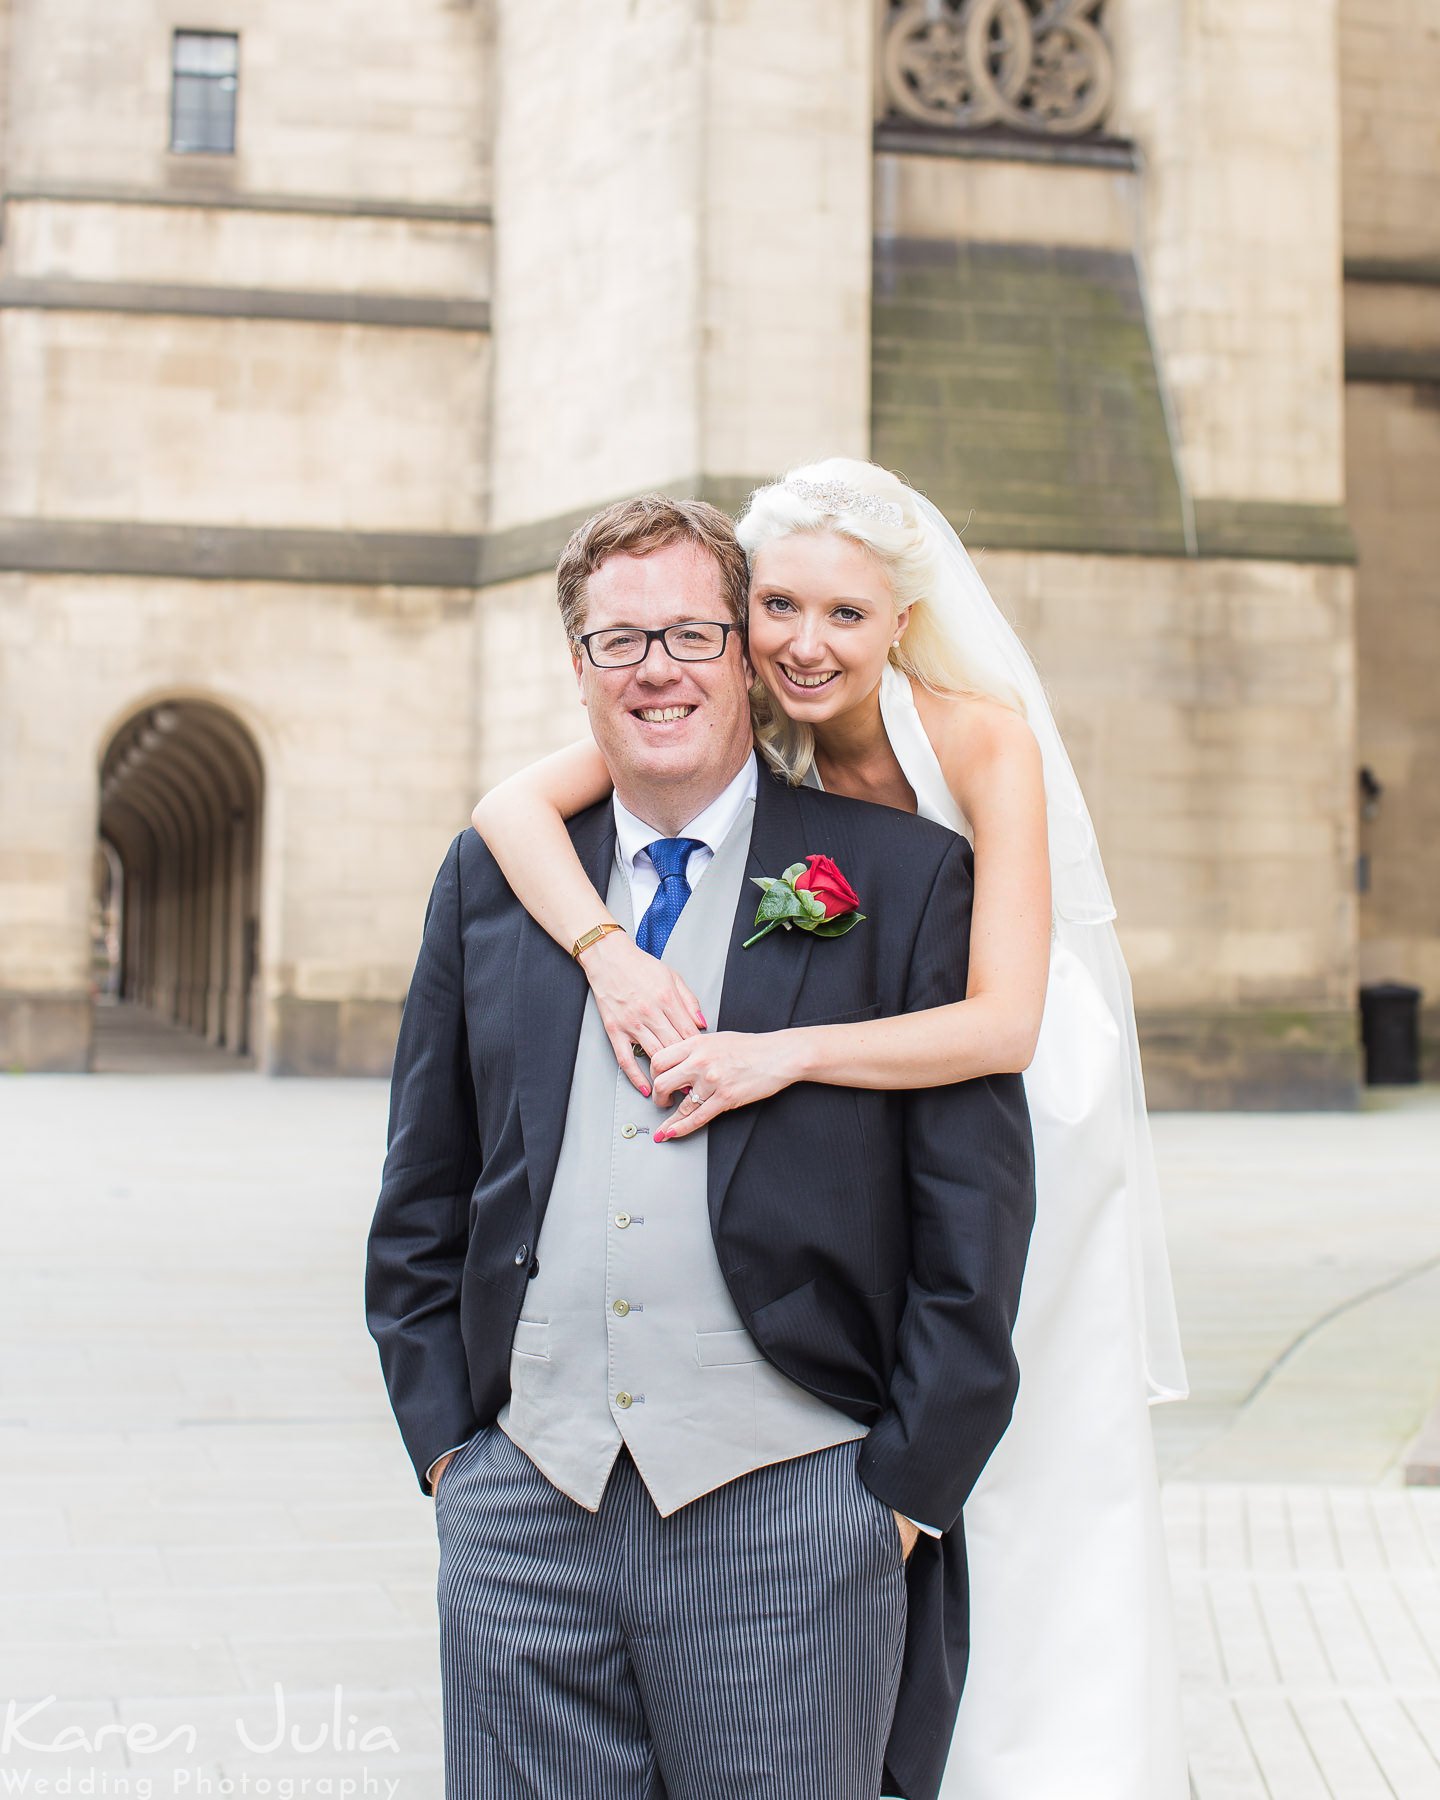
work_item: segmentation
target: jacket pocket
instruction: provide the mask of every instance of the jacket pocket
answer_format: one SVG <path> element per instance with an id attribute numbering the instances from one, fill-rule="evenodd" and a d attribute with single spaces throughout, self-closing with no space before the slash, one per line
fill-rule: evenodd
<path id="1" fill-rule="evenodd" d="M 868 1424 L 886 1406 L 895 1362 L 895 1339 L 908 1283 L 873 1294 L 860 1293 L 818 1276 L 755 1308 L 751 1316 L 756 1338 L 764 1343 L 771 1360 L 801 1385 Z"/>

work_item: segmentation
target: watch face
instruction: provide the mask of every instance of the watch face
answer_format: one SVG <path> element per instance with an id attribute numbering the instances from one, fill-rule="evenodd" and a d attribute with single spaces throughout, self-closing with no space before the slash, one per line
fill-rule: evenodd
<path id="1" fill-rule="evenodd" d="M 584 950 L 610 933 L 625 929 L 616 923 L 605 923 L 592 928 L 575 941 L 571 954 L 577 958 Z"/>

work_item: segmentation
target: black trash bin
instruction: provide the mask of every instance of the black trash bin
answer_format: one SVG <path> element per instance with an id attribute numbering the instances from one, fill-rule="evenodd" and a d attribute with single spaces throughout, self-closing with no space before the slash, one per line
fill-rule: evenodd
<path id="1" fill-rule="evenodd" d="M 1389 981 L 1361 987 L 1360 992 L 1366 1085 L 1396 1085 L 1417 1084 L 1420 1078 L 1419 1029 L 1419 1004 L 1423 993 L 1417 987 Z"/>

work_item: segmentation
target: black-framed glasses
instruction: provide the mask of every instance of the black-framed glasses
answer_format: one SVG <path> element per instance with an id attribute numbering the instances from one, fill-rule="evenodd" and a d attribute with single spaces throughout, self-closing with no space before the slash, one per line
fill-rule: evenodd
<path id="1" fill-rule="evenodd" d="M 585 633 L 578 638 L 593 665 L 602 669 L 637 665 L 644 661 L 653 642 L 659 640 L 670 657 L 678 661 L 693 662 L 716 659 L 723 654 L 728 634 L 737 628 L 733 623 L 713 621 L 687 621 L 655 629 L 621 626 Z"/>

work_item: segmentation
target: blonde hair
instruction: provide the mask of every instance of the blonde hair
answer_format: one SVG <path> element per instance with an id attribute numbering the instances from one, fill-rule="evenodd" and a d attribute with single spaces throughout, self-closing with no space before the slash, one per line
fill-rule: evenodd
<path id="1" fill-rule="evenodd" d="M 751 563 L 763 546 L 793 534 L 830 532 L 857 543 L 877 559 L 887 574 L 896 611 L 911 609 L 906 630 L 887 658 L 891 665 L 935 693 L 951 697 L 989 697 L 1024 713 L 1016 692 L 987 681 L 930 603 L 940 577 L 938 547 L 923 521 L 912 489 L 901 477 L 874 464 L 846 458 L 832 458 L 790 470 L 782 480 L 753 491 L 736 533 Z M 792 784 L 801 783 L 814 763 L 814 731 L 788 717 L 768 689 L 757 679 L 750 692 L 756 740 L 768 764 Z M 857 496 L 861 504 L 847 503 L 847 496 Z M 827 489 L 823 499 L 814 490 Z"/>

